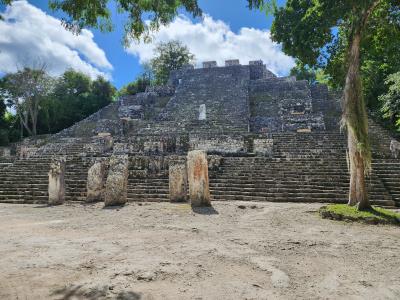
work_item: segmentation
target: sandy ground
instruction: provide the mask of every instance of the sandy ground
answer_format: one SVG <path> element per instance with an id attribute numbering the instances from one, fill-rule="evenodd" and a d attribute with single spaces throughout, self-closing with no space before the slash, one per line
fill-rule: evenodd
<path id="1" fill-rule="evenodd" d="M 213 208 L 194 211 L 186 204 L 152 203 L 140 205 L 131 204 L 119 209 L 103 209 L 101 204 L 86 206 L 78 204 L 50 207 L 0 204 L 0 299 L 257 299 L 400 299 L 400 228 L 346 223 L 320 219 L 315 212 L 321 205 L 313 204 L 214 202 Z M 242 203 L 246 208 L 238 208 Z"/>

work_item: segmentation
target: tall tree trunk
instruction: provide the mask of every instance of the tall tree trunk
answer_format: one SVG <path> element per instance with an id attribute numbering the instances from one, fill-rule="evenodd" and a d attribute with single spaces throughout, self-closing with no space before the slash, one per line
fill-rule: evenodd
<path id="1" fill-rule="evenodd" d="M 364 142 L 360 140 L 361 135 L 367 138 L 367 124 L 365 107 L 362 98 L 362 93 L 360 73 L 360 61 L 361 25 L 357 28 L 355 28 L 348 55 L 348 69 L 344 92 L 344 105 L 343 118 L 347 127 L 348 137 L 348 144 L 350 167 L 350 174 L 349 205 L 358 205 L 358 209 L 366 209 L 370 207 L 368 196 L 365 184 L 365 158 L 359 144 Z M 367 147 L 367 145 L 362 146 Z"/>
<path id="2" fill-rule="evenodd" d="M 21 123 L 28 133 L 29 136 L 32 135 L 32 132 L 30 128 L 29 127 L 28 113 L 26 112 L 21 112 L 21 107 L 17 107 L 17 113 L 19 114 L 20 120 Z M 23 133 L 22 134 L 23 136 Z"/>

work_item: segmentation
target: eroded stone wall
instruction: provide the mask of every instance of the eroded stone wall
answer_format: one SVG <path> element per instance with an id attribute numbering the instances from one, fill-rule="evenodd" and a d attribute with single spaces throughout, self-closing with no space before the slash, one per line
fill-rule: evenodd
<path id="1" fill-rule="evenodd" d="M 247 147 L 243 136 L 218 135 L 206 134 L 191 134 L 189 137 L 189 150 L 202 150 L 209 153 L 243 153 L 247 152 Z"/>

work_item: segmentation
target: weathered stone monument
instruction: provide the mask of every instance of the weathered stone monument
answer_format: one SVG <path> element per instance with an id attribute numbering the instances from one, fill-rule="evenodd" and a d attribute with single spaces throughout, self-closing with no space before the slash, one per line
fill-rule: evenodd
<path id="1" fill-rule="evenodd" d="M 128 166 L 129 160 L 127 155 L 118 155 L 110 157 L 109 168 L 104 194 L 104 198 L 105 206 L 124 205 L 127 200 L 127 194 L 128 172 Z"/>
<path id="2" fill-rule="evenodd" d="M 60 205 L 64 203 L 65 197 L 65 167 L 66 161 L 65 157 L 59 157 L 53 159 L 50 165 L 50 169 L 48 175 L 48 205 Z"/>
<path id="3" fill-rule="evenodd" d="M 89 168 L 88 172 L 87 183 L 87 190 L 86 201 L 87 203 L 103 201 L 105 185 L 107 177 L 107 160 L 99 158 L 95 161 L 93 165 Z"/>
<path id="4" fill-rule="evenodd" d="M 207 157 L 205 152 L 200 150 L 189 151 L 187 158 L 188 184 L 189 182 L 189 197 L 191 205 L 195 207 L 204 206 L 211 206 L 210 197 L 209 185 L 208 166 Z"/>
<path id="5" fill-rule="evenodd" d="M 206 106 L 205 104 L 201 104 L 199 108 L 199 120 L 206 120 Z"/>
<path id="6" fill-rule="evenodd" d="M 171 202 L 183 202 L 187 201 L 188 187 L 188 181 L 186 161 L 178 161 L 180 162 L 175 162 L 169 165 L 169 196 Z"/>

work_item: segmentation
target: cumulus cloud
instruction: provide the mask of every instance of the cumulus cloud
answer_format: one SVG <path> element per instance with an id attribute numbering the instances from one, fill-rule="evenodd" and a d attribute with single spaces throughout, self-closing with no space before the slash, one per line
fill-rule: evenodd
<path id="1" fill-rule="evenodd" d="M 160 30 L 153 35 L 152 42 L 147 44 L 143 42 L 134 42 L 128 47 L 127 52 L 138 57 L 142 64 L 152 58 L 155 45 L 159 42 L 165 42 L 173 40 L 179 40 L 185 44 L 196 57 L 198 66 L 202 61 L 215 60 L 222 66 L 225 60 L 232 59 L 240 59 L 241 64 L 246 64 L 251 60 L 255 60 L 262 59 L 266 65 L 268 69 L 278 75 L 287 75 L 290 70 L 294 65 L 294 59 L 284 54 L 281 50 L 280 46 L 272 41 L 268 30 L 263 30 L 243 27 L 238 33 L 233 32 L 227 24 L 220 20 L 215 20 L 211 17 L 206 15 L 200 23 L 195 23 L 184 16 L 179 16 L 170 25 L 161 27 Z"/>
<path id="2" fill-rule="evenodd" d="M 94 78 L 99 75 L 109 78 L 112 67 L 103 50 L 94 42 L 92 32 L 88 30 L 83 30 L 81 34 L 77 36 L 62 27 L 60 20 L 48 15 L 43 11 L 25 1 L 15 1 L 12 5 L 7 7 L 2 15 L 4 21 L 0 21 L 0 73 L 14 72 L 19 68 L 26 66 L 31 66 L 38 63 L 46 63 L 48 72 L 54 75 L 58 75 L 64 72 L 68 68 L 72 68 L 83 72 Z"/>

